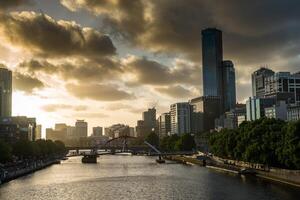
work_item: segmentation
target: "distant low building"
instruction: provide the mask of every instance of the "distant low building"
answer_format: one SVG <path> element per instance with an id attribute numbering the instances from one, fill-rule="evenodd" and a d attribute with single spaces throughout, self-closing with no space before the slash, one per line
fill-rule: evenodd
<path id="1" fill-rule="evenodd" d="M 120 124 L 115 124 L 109 127 L 105 128 L 105 135 L 109 137 L 110 138 L 116 138 L 122 136 L 130 136 L 130 127 L 128 125 Z"/>
<path id="2" fill-rule="evenodd" d="M 29 118 L 25 116 L 16 116 L 14 117 L 1 117 L 0 120 L 0 139 L 1 139 L 10 143 L 13 143 L 21 139 L 32 141 L 34 141 L 36 136 L 35 134 L 36 132 L 36 119 L 34 118 Z"/>
<path id="3" fill-rule="evenodd" d="M 102 136 L 103 134 L 103 128 L 99 126 L 95 127 L 93 127 L 93 131 L 92 136 Z"/>

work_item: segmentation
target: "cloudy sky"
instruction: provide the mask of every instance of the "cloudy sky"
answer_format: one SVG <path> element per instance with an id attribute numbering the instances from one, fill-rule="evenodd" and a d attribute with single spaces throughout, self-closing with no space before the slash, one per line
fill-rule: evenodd
<path id="1" fill-rule="evenodd" d="M 141 112 L 149 107 L 156 106 L 158 113 L 169 111 L 169 104 L 187 100 L 202 94 L 201 55 L 201 30 L 208 27 L 217 27 L 223 31 L 224 59 L 232 59 L 236 68 L 238 101 L 242 102 L 251 95 L 250 74 L 260 66 L 267 66 L 277 71 L 300 71 L 300 2 L 296 0 L 257 0 L 251 1 L 229 0 L 224 1 L 212 0 L 0 0 L 0 63 L 14 71 L 13 84 L 13 115 L 37 116 L 37 121 L 42 124 L 44 129 L 58 122 L 74 123 L 76 119 L 86 119 L 90 126 L 108 126 L 114 123 L 124 123 L 134 126 L 141 116 Z"/>

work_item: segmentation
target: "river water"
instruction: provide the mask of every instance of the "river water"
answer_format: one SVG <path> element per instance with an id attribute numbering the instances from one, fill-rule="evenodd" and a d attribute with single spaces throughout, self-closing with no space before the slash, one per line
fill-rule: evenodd
<path id="1" fill-rule="evenodd" d="M 106 155 L 98 158 L 98 164 L 82 164 L 79 157 L 73 157 L 59 165 L 54 165 L 45 169 L 9 182 L 0 186 L 0 200 L 63 200 L 116 200 L 120 199 L 125 200 L 131 200 L 164 199 L 171 200 L 180 199 L 184 200 L 193 199 L 231 200 L 235 199 L 240 200 L 267 200 L 276 199 L 280 200 L 299 199 L 300 195 L 300 189 L 278 184 L 271 183 L 257 178 L 243 177 L 215 171 L 207 168 L 172 163 L 162 164 L 155 163 L 155 158 L 140 156 L 110 156 Z"/>

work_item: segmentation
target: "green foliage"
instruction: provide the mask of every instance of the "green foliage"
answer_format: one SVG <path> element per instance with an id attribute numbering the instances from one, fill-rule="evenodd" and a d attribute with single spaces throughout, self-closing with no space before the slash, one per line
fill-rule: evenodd
<path id="1" fill-rule="evenodd" d="M 4 163 L 11 160 L 12 158 L 12 150 L 10 146 L 4 142 L 0 140 L 0 163 Z"/>
<path id="2" fill-rule="evenodd" d="M 177 135 L 175 134 L 170 136 L 166 136 L 160 140 L 160 149 L 163 151 L 169 152 L 176 151 L 190 151 L 194 149 L 196 145 L 195 144 L 194 138 L 192 135 L 188 134 L 184 134 L 180 137 Z"/>
<path id="3" fill-rule="evenodd" d="M 154 132 L 150 132 L 152 133 L 148 134 L 145 140 L 152 145 L 156 147 L 160 146 L 159 145 L 159 139 L 158 135 Z"/>
<path id="4" fill-rule="evenodd" d="M 238 129 L 234 130 L 224 129 L 219 132 L 212 133 L 209 138 L 210 149 L 213 154 L 222 157 L 256 163 L 266 164 L 271 166 L 295 169 L 300 169 L 300 122 L 293 122 L 287 123 L 281 120 L 263 118 L 252 122 L 243 122 Z"/>
<path id="5" fill-rule="evenodd" d="M 183 134 L 177 142 L 176 141 L 175 149 L 179 151 L 192 151 L 195 147 L 196 145 L 195 144 L 194 137 L 189 134 L 184 134 L 184 136 Z"/>
<path id="6" fill-rule="evenodd" d="M 20 159 L 27 159 L 44 158 L 55 155 L 67 153 L 66 152 L 65 144 L 60 141 L 56 141 L 54 142 L 50 140 L 40 140 L 34 141 L 22 140 L 18 140 L 17 142 L 12 145 L 7 144 L 1 141 L 0 142 L 0 162 L 3 163 L 7 162 L 7 161 L 11 160 L 12 156 L 13 155 Z"/>

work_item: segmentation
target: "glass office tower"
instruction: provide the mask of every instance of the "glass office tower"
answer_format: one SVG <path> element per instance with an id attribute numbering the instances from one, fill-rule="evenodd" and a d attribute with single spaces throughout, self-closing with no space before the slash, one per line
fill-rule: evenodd
<path id="1" fill-rule="evenodd" d="M 224 110 L 225 112 L 235 108 L 236 102 L 236 94 L 235 75 L 235 70 L 232 61 L 228 60 L 224 61 L 223 62 L 223 74 L 222 72 L 223 80 L 223 104 Z"/>
<path id="2" fill-rule="evenodd" d="M 202 47 L 203 79 L 203 95 L 206 96 L 222 96 L 222 62 L 223 58 L 222 39 L 222 33 L 220 30 L 213 28 L 209 28 L 202 31 Z"/>

